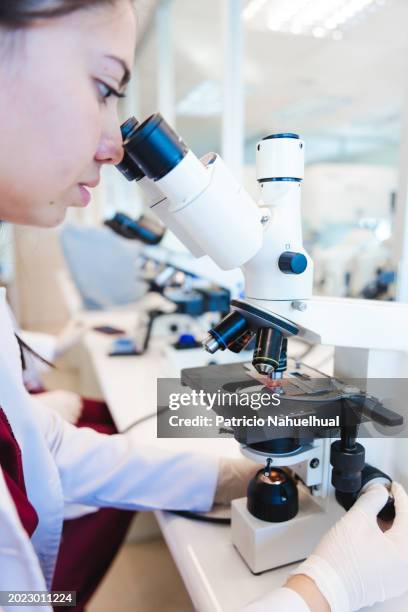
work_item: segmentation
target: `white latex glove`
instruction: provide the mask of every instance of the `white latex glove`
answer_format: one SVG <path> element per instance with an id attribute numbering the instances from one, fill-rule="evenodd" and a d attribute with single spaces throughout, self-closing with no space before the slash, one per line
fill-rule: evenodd
<path id="1" fill-rule="evenodd" d="M 377 515 L 387 501 L 389 493 L 383 485 L 373 485 L 363 494 L 354 505 L 322 539 L 312 555 L 291 574 L 304 574 L 313 579 L 331 607 L 331 612 L 350 612 L 402 594 L 408 589 L 408 497 L 401 485 L 393 482 L 391 490 L 395 501 L 396 516 L 391 528 L 383 533 L 378 525 Z"/>
<path id="2" fill-rule="evenodd" d="M 75 424 L 78 422 L 82 412 L 82 400 L 80 396 L 74 392 L 63 390 L 53 390 L 40 393 L 35 396 L 41 402 L 59 414 L 62 418 L 70 423 Z"/>
<path id="3" fill-rule="evenodd" d="M 244 458 L 233 459 L 229 458 L 221 458 L 219 464 L 219 471 L 217 485 L 215 494 L 214 503 L 228 505 L 234 499 L 245 497 L 247 493 L 247 489 L 249 481 L 262 466 Z"/>

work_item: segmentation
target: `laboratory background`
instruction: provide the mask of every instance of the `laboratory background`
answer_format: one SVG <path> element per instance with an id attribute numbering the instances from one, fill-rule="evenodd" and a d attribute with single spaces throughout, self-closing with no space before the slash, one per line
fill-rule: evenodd
<path id="1" fill-rule="evenodd" d="M 256 203 L 262 198 L 256 161 L 258 143 L 269 135 L 298 135 L 304 145 L 304 176 L 301 188 L 301 221 L 304 247 L 314 264 L 313 295 L 390 302 L 408 302 L 408 230 L 407 207 L 408 159 L 408 2 L 402 0 L 137 0 L 138 36 L 134 68 L 125 98 L 119 102 L 121 123 L 134 116 L 139 122 L 159 112 L 198 158 L 215 151 Z M 0 285 L 7 288 L 10 306 L 23 339 L 58 367 L 41 369 L 41 383 L 49 390 L 62 390 L 105 401 L 119 432 L 140 428 L 140 440 L 155 439 L 156 379 L 162 377 L 178 377 L 183 368 L 243 360 L 242 354 L 219 351 L 212 356 L 201 347 L 207 333 L 229 310 L 230 299 L 243 299 L 246 285 L 240 268 L 224 271 L 206 255 L 198 258 L 156 217 L 149 193 L 114 167 L 104 167 L 101 184 L 94 190 L 90 206 L 69 210 L 64 225 L 52 230 L 2 224 L 0 232 Z M 162 513 L 139 514 L 107 576 L 88 606 L 89 612 L 119 610 L 191 612 L 200 601 L 212 601 L 216 611 L 220 585 L 212 580 L 210 547 L 214 556 L 226 555 L 216 532 L 208 532 L 207 553 L 197 553 L 198 526 L 184 518 L 163 518 Z M 290 350 L 323 372 L 333 372 L 334 347 L 330 343 L 311 345 L 299 340 Z M 249 600 L 254 577 L 239 556 L 229 567 L 240 577 L 239 587 Z M 377 334 L 369 317 L 363 320 L 367 336 Z M 232 441 L 228 451 L 235 457 L 237 444 Z M 196 445 L 204 447 L 212 441 L 200 440 Z"/>

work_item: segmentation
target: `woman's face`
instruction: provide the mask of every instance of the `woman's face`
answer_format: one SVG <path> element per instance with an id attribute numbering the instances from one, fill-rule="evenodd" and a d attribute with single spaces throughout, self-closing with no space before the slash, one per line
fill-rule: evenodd
<path id="1" fill-rule="evenodd" d="M 99 179 L 101 166 L 106 163 L 118 163 L 122 157 L 121 135 L 117 111 L 118 98 L 111 91 L 121 92 L 123 81 L 133 62 L 136 34 L 135 18 L 130 1 L 120 0 L 115 4 L 81 10 L 60 18 L 45 20 L 26 30 L 14 32 L 0 30 L 0 220 L 44 227 L 54 226 L 63 221 L 68 206 L 80 207 L 86 205 L 90 195 L 83 186 L 95 187 Z"/>

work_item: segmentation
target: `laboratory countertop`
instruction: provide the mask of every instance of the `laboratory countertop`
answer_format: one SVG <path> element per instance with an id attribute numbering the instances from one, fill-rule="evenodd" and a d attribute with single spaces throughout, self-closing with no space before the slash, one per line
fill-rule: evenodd
<path id="1" fill-rule="evenodd" d="M 230 612 L 237 611 L 249 602 L 282 585 L 294 566 L 285 567 L 254 576 L 231 543 L 229 526 L 200 522 L 165 512 L 155 512 L 159 525 L 194 605 L 199 612 Z M 132 427 L 132 438 L 161 448 L 188 449 L 231 457 L 240 455 L 237 443 L 231 439 L 158 439 L 156 435 L 156 421 L 154 417 L 156 410 L 156 382 L 159 377 L 179 377 L 180 364 L 173 363 L 166 350 L 166 338 L 154 337 L 147 353 L 142 356 L 109 357 L 108 354 L 113 338 L 91 330 L 84 335 L 83 344 L 87 351 L 104 396 L 119 431 L 123 432 L 138 420 L 142 421 Z M 88 314 L 86 318 L 87 324 L 116 326 L 130 332 L 135 328 L 137 315 L 132 311 Z M 372 612 L 405 612 L 408 608 L 408 597 L 401 597 L 366 609 Z M 201 365 L 200 349 L 193 349 L 199 352 L 184 357 L 188 366 Z"/>

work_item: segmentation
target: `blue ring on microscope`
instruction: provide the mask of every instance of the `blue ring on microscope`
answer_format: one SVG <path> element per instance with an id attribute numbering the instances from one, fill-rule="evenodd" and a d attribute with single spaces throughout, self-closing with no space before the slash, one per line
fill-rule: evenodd
<path id="1" fill-rule="evenodd" d="M 270 178 L 265 178 L 257 179 L 257 182 L 261 183 L 262 182 L 300 182 L 304 179 L 292 177 L 268 177 Z"/>
<path id="2" fill-rule="evenodd" d="M 294 133 L 280 133 L 276 134 L 273 134 L 265 137 L 261 140 L 275 139 L 280 138 L 284 138 L 299 139 L 299 135 Z"/>

